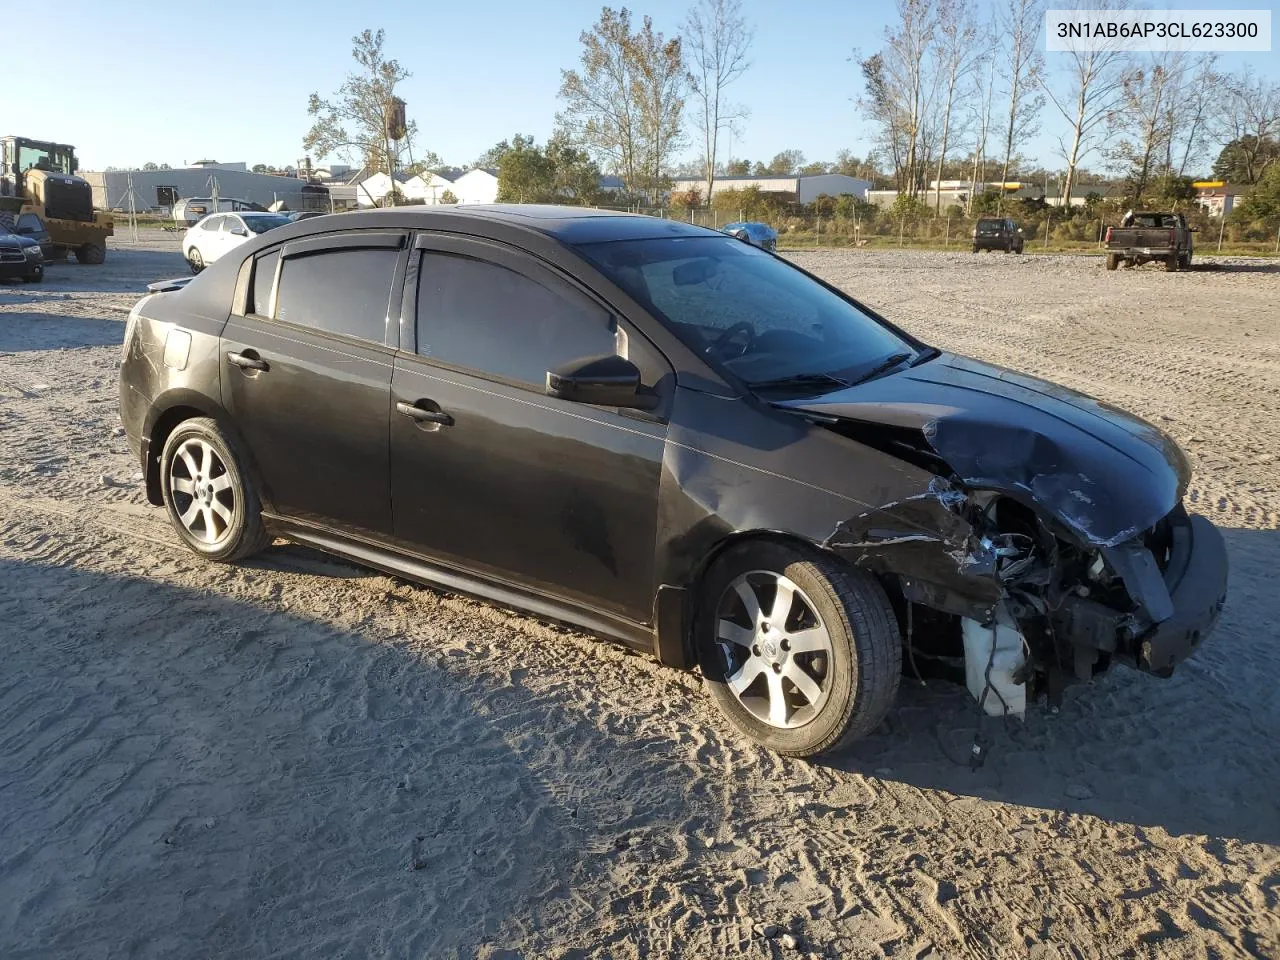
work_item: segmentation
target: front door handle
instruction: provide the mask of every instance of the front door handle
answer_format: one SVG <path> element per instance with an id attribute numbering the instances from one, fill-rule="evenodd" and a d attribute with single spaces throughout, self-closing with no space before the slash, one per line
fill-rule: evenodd
<path id="1" fill-rule="evenodd" d="M 226 361 L 244 370 L 251 370 L 265 372 L 269 370 L 269 364 L 256 355 L 251 353 L 228 352 Z"/>
<path id="2" fill-rule="evenodd" d="M 427 409 L 423 407 L 401 401 L 396 403 L 396 409 L 402 415 L 421 423 L 431 423 L 446 426 L 453 426 L 454 418 L 444 411 Z"/>

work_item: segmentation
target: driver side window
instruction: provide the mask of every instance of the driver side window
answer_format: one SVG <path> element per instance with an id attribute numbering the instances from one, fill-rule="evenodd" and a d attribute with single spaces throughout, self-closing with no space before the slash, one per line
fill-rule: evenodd
<path id="1" fill-rule="evenodd" d="M 616 326 L 611 314 L 586 296 L 549 276 L 543 282 L 490 261 L 453 253 L 424 251 L 419 272 L 417 307 L 417 353 L 479 373 L 525 384 L 541 393 L 545 389 L 546 373 L 573 359 L 614 353 L 617 349 Z"/>

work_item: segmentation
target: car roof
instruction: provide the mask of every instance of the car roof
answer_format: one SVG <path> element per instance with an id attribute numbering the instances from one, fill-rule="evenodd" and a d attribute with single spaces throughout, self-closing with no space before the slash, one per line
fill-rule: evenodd
<path id="1" fill-rule="evenodd" d="M 319 232 L 348 228 L 400 226 L 452 230 L 464 229 L 467 222 L 507 225 L 537 232 L 569 244 L 665 237 L 714 236 L 716 231 L 679 221 L 623 212 L 571 206 L 528 204 L 477 204 L 464 206 L 444 205 L 410 205 L 339 214 L 335 217 L 313 218 L 295 223 L 295 228 Z"/>

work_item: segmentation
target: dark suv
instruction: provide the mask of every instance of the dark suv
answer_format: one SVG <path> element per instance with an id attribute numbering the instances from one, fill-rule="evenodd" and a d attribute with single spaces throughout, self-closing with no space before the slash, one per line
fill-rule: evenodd
<path id="1" fill-rule="evenodd" d="M 212 560 L 237 561 L 283 536 L 409 578 L 471 593 L 602 634 L 682 668 L 699 666 L 716 701 L 738 728 L 778 751 L 807 756 L 874 729 L 895 700 L 904 648 L 920 645 L 967 665 L 968 685 L 988 713 L 1021 713 L 1028 699 L 1121 662 L 1164 676 L 1212 629 L 1226 588 L 1226 556 L 1219 532 L 1181 508 L 1188 464 L 1171 441 L 1149 424 L 1057 386 L 931 348 L 844 294 L 774 255 L 710 230 L 655 218 L 551 207 L 396 208 L 300 221 L 247 241 L 193 279 L 163 282 L 129 314 L 121 373 L 122 420 L 145 473 L 147 491 L 189 548 Z"/>
<path id="2" fill-rule="evenodd" d="M 1023 231 L 1013 220 L 1006 218 L 982 218 L 977 221 L 972 233 L 972 252 L 976 253 L 982 250 L 1002 250 L 1008 253 L 1022 254 L 1024 245 Z"/>

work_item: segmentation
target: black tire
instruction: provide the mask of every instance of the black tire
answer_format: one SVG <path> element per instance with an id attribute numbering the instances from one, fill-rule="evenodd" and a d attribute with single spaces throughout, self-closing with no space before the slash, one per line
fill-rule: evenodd
<path id="1" fill-rule="evenodd" d="M 975 244 L 972 248 L 972 254 L 976 254 L 980 252 L 980 248 L 976 245 Z"/>
<path id="2" fill-rule="evenodd" d="M 1116 254 L 1108 254 L 1106 260 L 1106 269 L 1109 271 L 1114 271 L 1118 269 L 1122 258 Z"/>
<path id="3" fill-rule="evenodd" d="M 205 267 L 202 257 L 198 249 L 193 247 L 188 254 L 188 263 L 193 274 L 199 274 Z"/>
<path id="4" fill-rule="evenodd" d="M 1165 268 L 1166 272 L 1176 272 L 1179 267 L 1179 256 L 1175 253 L 1165 257 Z"/>
<path id="5" fill-rule="evenodd" d="M 765 747 L 788 756 L 809 757 L 868 736 L 884 719 L 896 699 L 902 666 L 901 636 L 889 599 L 876 579 L 820 552 L 769 541 L 751 541 L 729 548 L 712 566 L 702 582 L 698 614 L 694 625 L 696 649 L 705 684 L 718 706 L 736 728 Z M 785 576 L 802 591 L 831 637 L 831 658 L 823 681 L 828 685 L 825 702 L 808 723 L 790 729 L 763 722 L 744 707 L 725 682 L 729 665 L 717 639 L 720 600 L 735 580 L 747 571 L 767 571 Z"/>
<path id="6" fill-rule="evenodd" d="M 1191 252 L 1187 251 L 1181 258 L 1180 267 L 1183 270 L 1188 270 L 1191 268 L 1192 256 Z"/>
<path id="7" fill-rule="evenodd" d="M 85 243 L 76 248 L 75 253 L 78 262 L 87 265 L 98 265 L 104 263 L 106 258 L 106 249 L 104 245 L 95 243 Z"/>
<path id="8" fill-rule="evenodd" d="M 32 284 L 42 283 L 44 278 L 44 271 L 43 266 L 38 266 L 33 273 L 30 274 L 25 278 L 27 283 Z"/>
<path id="9" fill-rule="evenodd" d="M 167 437 L 161 457 L 161 487 L 165 506 L 172 525 L 185 544 L 200 556 L 219 562 L 233 562 L 246 558 L 268 546 L 272 539 L 261 517 L 261 501 L 251 476 L 245 467 L 246 460 L 235 441 L 223 434 L 212 418 L 199 417 L 183 421 Z M 192 440 L 205 442 L 221 461 L 222 471 L 212 470 L 207 480 L 228 476 L 228 496 L 232 501 L 225 531 L 214 540 L 206 541 L 183 524 L 182 515 L 196 498 L 175 490 L 175 462 L 183 445 Z"/>

